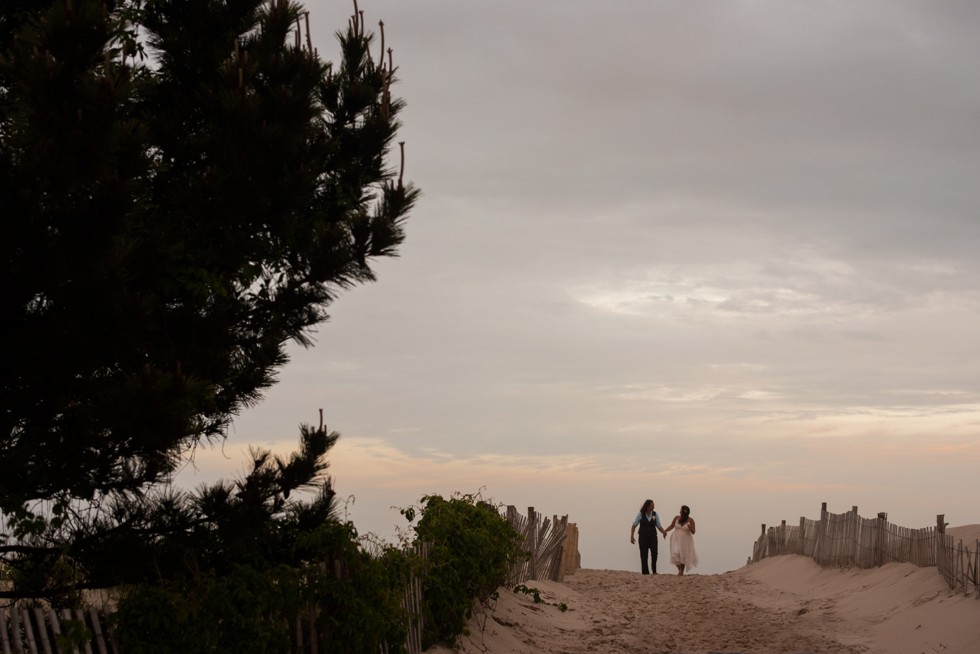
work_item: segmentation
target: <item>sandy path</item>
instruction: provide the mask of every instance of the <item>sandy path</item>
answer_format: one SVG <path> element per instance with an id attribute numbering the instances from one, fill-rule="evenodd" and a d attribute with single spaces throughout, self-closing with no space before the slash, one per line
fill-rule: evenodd
<path id="1" fill-rule="evenodd" d="M 782 555 L 720 575 L 642 575 L 629 571 L 581 569 L 561 582 L 535 581 L 526 583 L 539 597 L 502 588 L 490 612 L 481 611 L 470 621 L 470 631 L 456 651 L 472 654 L 788 654 L 977 654 L 980 650 L 980 600 L 949 590 L 935 569 L 895 563 L 868 570 L 824 568 L 804 557 Z M 434 654 L 447 654 L 454 650 L 445 647 L 429 650 Z"/>
<path id="2" fill-rule="evenodd" d="M 664 652 L 700 653 L 711 652 L 854 653 L 867 651 L 862 647 L 845 645 L 821 633 L 812 616 L 800 606 L 762 608 L 752 602 L 753 594 L 761 598 L 769 589 L 753 580 L 727 575 L 693 575 L 681 577 L 667 574 L 644 576 L 629 572 L 598 570 L 582 570 L 566 579 L 565 586 L 577 592 L 582 610 L 590 616 L 591 627 L 577 634 L 577 642 L 567 643 L 569 652 L 615 652 L 653 654 Z"/>
<path id="3" fill-rule="evenodd" d="M 564 584 L 542 581 L 527 582 L 527 586 L 538 590 L 541 602 L 535 603 L 528 594 L 516 594 L 501 588 L 499 600 L 490 612 L 476 616 L 471 623 L 471 631 L 458 650 L 467 654 L 656 654 L 665 653 L 696 654 L 855 654 L 869 652 L 848 633 L 829 626 L 839 622 L 831 607 L 819 608 L 812 603 L 791 597 L 759 581 L 739 574 L 678 576 L 665 574 L 644 576 L 634 572 L 583 569 L 567 577 Z M 429 652 L 442 654 L 453 651 L 448 648 L 436 648 Z M 558 603 L 568 606 L 564 613 L 557 607 Z"/>

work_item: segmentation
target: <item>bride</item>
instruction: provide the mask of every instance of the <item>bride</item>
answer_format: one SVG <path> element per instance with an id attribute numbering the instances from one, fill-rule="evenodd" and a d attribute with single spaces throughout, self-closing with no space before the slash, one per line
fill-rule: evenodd
<path id="1" fill-rule="evenodd" d="M 683 575 L 685 571 L 697 566 L 699 561 L 694 545 L 693 535 L 696 531 L 695 521 L 690 517 L 690 508 L 684 504 L 680 510 L 680 514 L 674 517 L 670 525 L 666 529 L 664 533 L 674 531 L 670 540 L 670 562 L 678 568 L 678 575 Z"/>

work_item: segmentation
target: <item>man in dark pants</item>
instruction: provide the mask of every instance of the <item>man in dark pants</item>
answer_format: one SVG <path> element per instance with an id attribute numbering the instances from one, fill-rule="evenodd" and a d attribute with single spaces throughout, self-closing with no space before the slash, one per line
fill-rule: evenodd
<path id="1" fill-rule="evenodd" d="M 639 526 L 639 545 L 641 560 L 641 570 L 644 575 L 652 573 L 657 574 L 656 566 L 658 555 L 658 547 L 657 534 L 658 530 L 666 539 L 666 533 L 661 524 L 658 513 L 654 509 L 654 502 L 650 499 L 646 499 L 632 524 L 630 539 L 631 545 L 636 543 L 636 531 Z M 652 566 L 648 566 L 648 557 L 649 555 Z"/>

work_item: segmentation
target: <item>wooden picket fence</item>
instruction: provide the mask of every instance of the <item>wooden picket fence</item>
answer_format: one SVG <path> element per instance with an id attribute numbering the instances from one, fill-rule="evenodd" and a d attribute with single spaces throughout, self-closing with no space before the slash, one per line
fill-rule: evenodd
<path id="1" fill-rule="evenodd" d="M 92 606 L 83 611 L 66 609 L 59 611 L 46 607 L 24 605 L 20 603 L 14 603 L 0 608 L 0 653 L 5 654 L 99 654 L 117 654 L 118 650 L 109 630 L 102 627 L 106 622 L 105 616 Z M 91 636 L 91 640 L 79 646 L 64 643 L 63 635 L 70 630 L 75 631 L 78 626 L 84 626 Z"/>
<path id="2" fill-rule="evenodd" d="M 827 504 L 823 502 L 819 521 L 801 517 L 798 525 L 788 525 L 784 519 L 778 527 L 762 527 L 762 533 L 753 545 L 753 552 L 747 563 L 756 562 L 767 557 L 788 554 L 807 556 L 823 566 L 872 568 L 893 562 L 911 563 L 921 567 L 935 566 L 950 588 L 980 597 L 978 574 L 980 567 L 980 540 L 972 551 L 963 546 L 962 542 L 954 546 L 952 537 L 945 534 L 944 515 L 937 516 L 937 526 L 913 529 L 888 523 L 886 513 L 878 513 L 876 518 L 863 518 L 858 513 L 858 507 L 854 506 L 849 513 L 835 514 L 827 511 Z"/>
<path id="3" fill-rule="evenodd" d="M 980 540 L 975 541 L 973 551 L 965 547 L 962 540 L 955 544 L 953 537 L 945 533 L 945 516 L 941 513 L 937 518 L 936 554 L 938 571 L 951 590 L 957 590 L 967 595 L 972 594 L 975 598 L 980 599 Z"/>
<path id="4" fill-rule="evenodd" d="M 578 532 L 576 523 L 568 523 L 568 516 L 548 518 L 529 507 L 527 516 L 520 515 L 515 506 L 507 506 L 506 514 L 507 520 L 523 539 L 523 549 L 529 553 L 527 560 L 514 566 L 508 578 L 508 585 L 518 585 L 530 580 L 543 579 L 562 582 L 567 574 L 573 574 L 580 566 L 580 556 L 578 552 Z"/>

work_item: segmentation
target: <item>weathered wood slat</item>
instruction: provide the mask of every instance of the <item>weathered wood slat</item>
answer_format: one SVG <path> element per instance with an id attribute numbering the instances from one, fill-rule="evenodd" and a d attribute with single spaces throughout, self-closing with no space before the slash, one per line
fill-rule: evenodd
<path id="1" fill-rule="evenodd" d="M 61 612 L 61 620 L 67 622 L 73 621 L 74 619 L 71 613 L 68 609 L 63 609 Z M 71 648 L 72 654 L 81 654 L 79 649 L 77 645 L 73 644 Z"/>
<path id="2" fill-rule="evenodd" d="M 975 597 L 980 599 L 980 571 L 980 547 L 980 540 L 977 540 L 975 544 L 974 555 L 975 559 L 974 564 L 974 579 Z"/>
<path id="3" fill-rule="evenodd" d="M 15 605 L 9 612 L 13 650 L 17 654 L 24 654 L 23 640 L 21 636 L 21 628 L 19 611 Z"/>
<path id="4" fill-rule="evenodd" d="M 99 654 L 109 654 L 109 650 L 108 650 L 99 619 L 98 614 L 94 607 L 89 607 L 89 615 L 91 627 L 95 641 Z"/>
<path id="5" fill-rule="evenodd" d="M 83 625 L 87 626 L 84 613 L 80 610 L 74 610 L 74 619 L 78 621 Z M 91 643 L 92 642 L 88 642 L 83 643 L 83 648 L 84 654 L 94 654 Z"/>
<path id="6" fill-rule="evenodd" d="M 53 642 L 55 650 L 58 654 L 60 654 L 60 650 L 57 644 L 57 640 L 61 633 L 60 625 L 56 611 L 52 608 L 49 608 L 47 612 L 48 621 L 54 636 Z"/>
<path id="7" fill-rule="evenodd" d="M 26 638 L 28 650 L 31 654 L 39 654 L 35 638 L 30 611 L 26 608 L 24 608 L 19 611 L 22 625 L 24 630 L 24 634 Z"/>
<path id="8" fill-rule="evenodd" d="M 38 636 L 40 646 L 42 654 L 53 654 L 44 615 L 44 610 L 40 607 L 34 607 L 34 619 L 37 626 Z"/>
<path id="9" fill-rule="evenodd" d="M 10 649 L 10 638 L 7 633 L 7 608 L 0 608 L 0 645 L 3 649 L 3 654 L 14 654 Z"/>
<path id="10" fill-rule="evenodd" d="M 10 640 L 8 636 L 8 629 L 7 608 L 0 608 L 0 646 L 3 654 L 12 654 Z"/>

